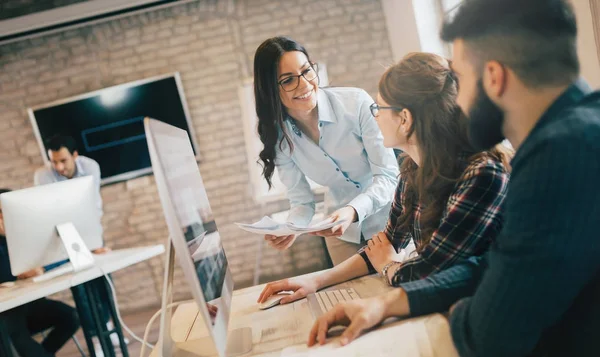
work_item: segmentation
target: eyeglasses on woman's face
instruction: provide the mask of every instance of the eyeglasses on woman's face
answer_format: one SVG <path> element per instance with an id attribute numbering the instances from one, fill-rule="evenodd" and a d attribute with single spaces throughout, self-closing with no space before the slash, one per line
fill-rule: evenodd
<path id="1" fill-rule="evenodd" d="M 278 83 L 282 88 L 285 92 L 291 92 L 297 89 L 300 83 L 300 77 L 304 77 L 308 82 L 315 80 L 318 76 L 318 66 L 316 63 L 312 63 L 298 75 L 290 75 L 280 80 Z"/>
<path id="2" fill-rule="evenodd" d="M 377 117 L 379 115 L 379 111 L 382 109 L 389 109 L 398 111 L 402 111 L 404 108 L 399 107 L 387 106 L 380 106 L 376 103 L 374 103 L 370 105 L 370 110 L 373 117 Z"/>

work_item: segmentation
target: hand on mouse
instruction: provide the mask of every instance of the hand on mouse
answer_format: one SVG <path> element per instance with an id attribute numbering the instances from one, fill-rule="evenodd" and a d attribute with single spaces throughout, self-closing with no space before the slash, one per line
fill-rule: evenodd
<path id="1" fill-rule="evenodd" d="M 284 291 L 294 291 L 294 293 L 281 299 L 280 304 L 286 304 L 298 300 L 307 296 L 308 294 L 316 292 L 318 286 L 316 281 L 314 278 L 302 277 L 285 279 L 273 282 L 267 284 L 261 293 L 257 301 L 259 303 L 264 303 L 271 295 Z"/>

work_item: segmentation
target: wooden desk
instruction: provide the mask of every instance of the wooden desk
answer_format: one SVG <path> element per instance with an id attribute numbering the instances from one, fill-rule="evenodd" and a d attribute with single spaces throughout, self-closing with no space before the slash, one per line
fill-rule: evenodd
<path id="1" fill-rule="evenodd" d="M 439 314 L 399 321 L 393 319 L 375 330 L 363 335 L 348 345 L 342 348 L 335 337 L 324 346 L 308 349 L 306 345 L 308 334 L 314 321 L 306 299 L 260 311 L 255 301 L 265 285 L 260 285 L 235 291 L 233 295 L 230 330 L 241 327 L 252 327 L 253 341 L 253 350 L 245 356 L 295 357 L 306 356 L 376 356 L 431 357 L 459 357 L 451 340 L 448 323 L 445 317 Z M 171 336 L 177 342 L 197 339 L 208 335 L 197 309 L 195 302 L 181 304 L 172 317 Z M 363 299 L 381 294 L 391 289 L 377 276 L 366 276 L 329 288 L 334 289 L 348 287 L 354 288 Z M 151 356 L 158 357 L 158 351 L 153 351 Z"/>

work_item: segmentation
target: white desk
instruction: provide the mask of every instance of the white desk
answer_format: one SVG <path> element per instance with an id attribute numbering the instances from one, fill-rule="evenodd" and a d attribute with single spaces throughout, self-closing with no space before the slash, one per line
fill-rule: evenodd
<path id="1" fill-rule="evenodd" d="M 335 338 L 323 347 L 306 349 L 308 334 L 314 321 L 306 299 L 262 311 L 257 308 L 256 300 L 265 285 L 259 285 L 235 291 L 233 295 L 230 329 L 248 326 L 252 328 L 253 338 L 253 349 L 247 356 L 291 357 L 312 356 L 392 356 L 415 357 L 458 357 L 449 332 L 449 325 L 445 317 L 439 314 L 399 321 L 391 321 L 373 331 L 365 334 L 346 346 L 341 347 Z M 178 342 L 200 338 L 208 335 L 194 302 L 179 305 L 172 318 L 171 333 L 173 339 Z M 381 294 L 391 289 L 383 283 L 378 276 L 365 276 L 328 289 L 353 287 L 363 299 Z M 150 356 L 158 356 L 156 349 Z"/>
<path id="2" fill-rule="evenodd" d="M 122 249 L 111 251 L 101 255 L 94 255 L 96 267 L 91 268 L 77 273 L 71 273 L 63 275 L 47 281 L 35 283 L 31 280 L 20 280 L 16 282 L 15 286 L 8 288 L 0 288 L 0 313 L 36 300 L 62 291 L 102 276 L 103 272 L 107 274 L 114 272 L 164 253 L 165 249 L 163 245 L 157 245 L 145 247 Z"/>
<path id="3" fill-rule="evenodd" d="M 114 250 L 100 255 L 94 255 L 96 266 L 79 272 L 66 274 L 47 281 L 35 283 L 31 280 L 25 280 L 17 281 L 14 287 L 7 288 L 0 288 L 0 313 L 67 289 L 73 288 L 82 284 L 89 291 L 90 282 L 103 276 L 149 259 L 164 253 L 165 249 L 163 245 Z M 107 326 L 102 326 L 97 315 L 93 319 L 96 324 L 97 334 L 107 335 L 100 340 L 105 354 L 115 351 L 107 351 L 113 345 L 109 343 L 108 335 L 105 330 Z M 7 336 L 0 336 L 0 355 L 2 350 L 8 348 Z M 91 340 L 91 336 L 88 331 L 84 331 L 87 345 L 93 355 L 93 346 Z M 121 341 L 123 337 L 119 321 L 114 321 L 117 333 Z M 111 313 L 114 320 L 114 306 L 110 298 Z M 123 355 L 127 355 L 126 347 L 122 342 Z M 79 309 L 82 305 L 75 299 Z M 0 335 L 5 331 L 0 327 Z"/>

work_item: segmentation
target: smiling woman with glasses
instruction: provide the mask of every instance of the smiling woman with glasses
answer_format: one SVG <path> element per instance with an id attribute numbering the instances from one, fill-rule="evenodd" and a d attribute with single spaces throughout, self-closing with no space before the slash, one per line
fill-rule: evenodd
<path id="1" fill-rule="evenodd" d="M 304 47 L 288 37 L 275 37 L 266 40 L 257 49 L 254 60 L 254 85 L 258 123 L 258 132 L 264 148 L 260 154 L 265 179 L 270 186 L 275 167 L 281 180 L 286 187 L 291 208 L 288 221 L 300 225 L 307 225 L 313 217 L 315 209 L 314 195 L 308 182 L 307 177 L 327 188 L 334 206 L 330 218 L 341 223 L 332 229 L 314 233 L 326 238 L 329 255 L 334 265 L 354 254 L 364 240 L 384 228 L 397 180 L 398 169 L 393 150 L 384 148 L 382 135 L 372 117 L 369 106 L 374 101 L 365 91 L 357 88 L 319 88 L 318 67 L 310 58 Z M 288 249 L 293 243 L 297 236 L 265 236 L 270 245 L 278 249 Z"/>

